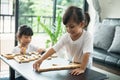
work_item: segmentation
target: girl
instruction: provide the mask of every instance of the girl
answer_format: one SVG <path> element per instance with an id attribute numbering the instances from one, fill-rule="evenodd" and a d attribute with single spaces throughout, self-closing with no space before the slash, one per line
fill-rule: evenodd
<path id="1" fill-rule="evenodd" d="M 86 67 L 90 67 L 92 62 L 92 59 L 90 55 L 91 55 L 93 48 L 93 43 L 92 39 L 93 40 L 89 32 L 84 30 L 84 27 L 86 27 L 86 25 L 88 25 L 89 22 L 90 21 L 85 19 L 85 15 L 83 13 L 82 9 L 79 8 L 75 6 L 70 6 L 66 11 L 63 16 L 63 23 L 66 27 L 67 32 L 64 36 L 63 34 L 62 38 L 50 49 L 37 61 L 33 64 L 33 68 L 37 70 L 40 66 L 43 61 L 44 60 L 48 57 L 52 55 L 54 53 L 58 51 L 63 47 L 65 47 L 67 51 L 67 56 L 69 61 L 79 63 L 81 64 L 81 67 L 79 68 L 73 69 L 71 72 L 72 75 L 78 75 L 85 72 L 86 68 Z M 86 23 L 85 20 L 88 21 L 87 24 Z"/>
<path id="2" fill-rule="evenodd" d="M 18 30 L 17 35 L 16 35 L 19 42 L 19 45 L 14 48 L 12 52 L 12 53 L 16 53 L 25 54 L 29 52 L 35 52 L 33 51 L 41 53 L 44 52 L 44 49 L 36 47 L 30 44 L 32 38 L 33 32 L 31 28 L 26 25 L 21 25 Z M 24 78 L 20 76 L 17 72 L 15 72 L 15 76 L 16 80 L 24 80 Z"/>

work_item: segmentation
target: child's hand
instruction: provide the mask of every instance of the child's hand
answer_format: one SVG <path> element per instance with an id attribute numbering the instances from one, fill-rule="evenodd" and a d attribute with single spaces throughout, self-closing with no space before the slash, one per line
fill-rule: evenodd
<path id="1" fill-rule="evenodd" d="M 84 73 L 84 70 L 80 68 L 75 68 L 77 69 L 72 70 L 71 74 L 74 75 L 78 75 Z"/>
<path id="2" fill-rule="evenodd" d="M 37 61 L 33 64 L 33 70 L 34 68 L 37 72 L 42 62 L 43 61 L 39 60 Z"/>
<path id="3" fill-rule="evenodd" d="M 41 48 L 36 51 L 39 52 L 41 54 L 43 54 L 45 51 L 46 50 Z"/>
<path id="4" fill-rule="evenodd" d="M 26 48 L 24 47 L 19 48 L 21 49 L 20 53 L 22 54 L 26 54 Z"/>

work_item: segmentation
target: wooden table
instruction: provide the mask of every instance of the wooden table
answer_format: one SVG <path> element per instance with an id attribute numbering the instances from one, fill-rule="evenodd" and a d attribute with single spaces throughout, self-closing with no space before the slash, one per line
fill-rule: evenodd
<path id="1" fill-rule="evenodd" d="M 10 74 L 11 72 L 10 76 L 10 80 L 14 80 L 14 72 L 16 71 L 18 72 L 27 79 L 30 80 L 103 80 L 107 78 L 107 77 L 106 75 L 95 71 L 90 69 L 86 69 L 85 73 L 82 74 L 77 76 L 71 75 L 70 72 L 72 70 L 64 70 L 54 71 L 50 71 L 46 72 L 38 73 L 33 70 L 33 66 L 32 66 L 35 61 L 32 61 L 28 63 L 21 63 L 21 64 L 17 62 L 14 60 L 9 60 L 0 55 L 0 59 L 2 60 L 9 65 L 10 69 Z M 67 62 L 63 60 L 65 59 L 60 59 L 60 57 L 58 61 L 60 62 L 61 61 Z M 56 59 L 55 61 L 57 61 Z"/>

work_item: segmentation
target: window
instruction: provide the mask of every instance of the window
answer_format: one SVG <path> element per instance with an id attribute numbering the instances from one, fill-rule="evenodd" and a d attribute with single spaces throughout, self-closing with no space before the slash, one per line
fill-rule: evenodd
<path id="1" fill-rule="evenodd" d="M 0 11 L 1 13 L 0 14 L 8 15 L 12 15 L 13 13 L 13 0 L 1 0 L 1 4 L 0 9 L 1 7 Z"/>
<path id="2" fill-rule="evenodd" d="M 84 0 L 57 0 L 57 6 L 56 4 L 57 10 L 57 12 L 61 11 L 65 12 L 64 11 L 67 7 L 71 5 L 81 7 L 79 8 L 83 8 L 84 4 Z"/>

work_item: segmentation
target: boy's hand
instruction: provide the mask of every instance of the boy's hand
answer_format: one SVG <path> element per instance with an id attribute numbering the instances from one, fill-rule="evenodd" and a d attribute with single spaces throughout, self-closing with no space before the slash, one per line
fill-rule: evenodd
<path id="1" fill-rule="evenodd" d="M 84 70 L 80 68 L 75 68 L 77 69 L 72 70 L 70 74 L 74 75 L 78 75 L 84 73 Z"/>

